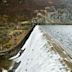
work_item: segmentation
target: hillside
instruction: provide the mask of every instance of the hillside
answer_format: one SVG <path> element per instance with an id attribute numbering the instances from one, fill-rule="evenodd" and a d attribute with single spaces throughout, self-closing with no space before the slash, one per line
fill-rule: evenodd
<path id="1" fill-rule="evenodd" d="M 58 6 L 61 3 L 60 0 L 58 1 L 58 0 L 0 0 L 0 15 L 4 15 L 5 14 L 5 15 L 9 15 L 9 16 L 22 16 L 22 15 L 26 17 L 31 18 L 33 16 L 33 11 L 38 9 L 44 9 L 44 7 L 48 6 L 57 5 Z M 58 4 L 58 5 L 57 4 Z"/>

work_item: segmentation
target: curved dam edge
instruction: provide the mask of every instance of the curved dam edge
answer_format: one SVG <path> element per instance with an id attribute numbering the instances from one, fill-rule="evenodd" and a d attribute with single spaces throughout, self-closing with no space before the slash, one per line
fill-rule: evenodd
<path id="1" fill-rule="evenodd" d="M 22 55 L 20 52 L 16 55 L 20 55 L 19 57 L 15 56 L 10 59 L 14 59 L 15 62 L 20 62 L 20 64 L 15 70 L 14 68 L 15 72 L 71 72 L 71 70 L 63 60 L 62 58 L 57 51 L 53 46 L 49 39 L 45 36 L 48 34 L 44 33 L 42 32 L 44 31 L 40 30 L 40 26 L 38 25 L 36 26 L 35 27 L 31 34 L 24 45 L 21 50 L 24 50 L 24 52 L 22 52 Z M 16 57 L 18 58 L 15 58 Z"/>

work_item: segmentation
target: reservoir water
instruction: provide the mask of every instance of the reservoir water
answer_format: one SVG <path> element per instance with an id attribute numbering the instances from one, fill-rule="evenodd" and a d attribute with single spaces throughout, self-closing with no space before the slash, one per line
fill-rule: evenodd
<path id="1" fill-rule="evenodd" d="M 69 48 L 72 52 L 72 25 L 42 25 L 41 27 L 43 31 L 44 29 L 44 31 L 49 33 L 58 40 L 67 48 Z"/>

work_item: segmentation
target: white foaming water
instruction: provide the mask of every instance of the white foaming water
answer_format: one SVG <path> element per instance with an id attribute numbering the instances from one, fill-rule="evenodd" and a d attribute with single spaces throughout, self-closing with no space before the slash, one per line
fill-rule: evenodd
<path id="1" fill-rule="evenodd" d="M 40 31 L 38 24 L 34 29 L 29 38 L 25 44 L 22 49 L 22 50 L 26 49 L 25 50 L 19 58 L 15 59 L 16 63 L 17 62 L 21 61 L 20 65 L 18 67 L 15 71 L 16 72 L 70 72 L 67 68 L 67 66 L 63 63 L 61 63 L 59 54 L 55 53 L 51 48 L 50 44 L 48 42 L 47 38 L 43 35 L 44 33 Z"/>

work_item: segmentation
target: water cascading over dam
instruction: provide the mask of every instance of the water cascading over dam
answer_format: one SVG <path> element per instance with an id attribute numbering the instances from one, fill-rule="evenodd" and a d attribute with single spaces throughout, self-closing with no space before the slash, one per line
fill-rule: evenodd
<path id="1" fill-rule="evenodd" d="M 58 53 L 53 50 L 53 46 L 52 45 L 46 36 L 46 33 L 42 32 L 42 31 L 38 25 L 37 25 L 32 32 L 30 36 L 23 47 L 22 48 L 21 50 L 25 50 L 24 51 L 21 55 L 21 56 L 15 59 L 14 60 L 14 61 L 19 62 L 20 62 L 20 64 L 15 70 L 15 72 L 70 72 L 70 69 L 69 68 L 62 59 Z"/>

